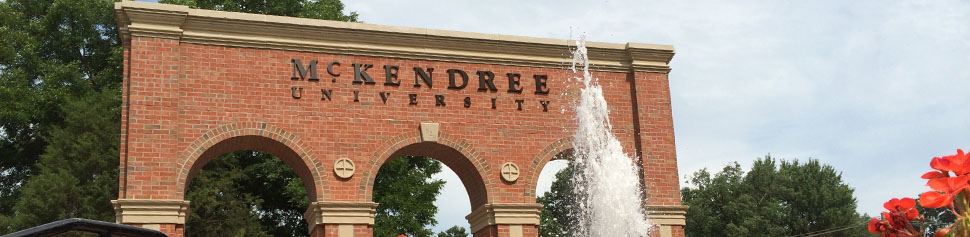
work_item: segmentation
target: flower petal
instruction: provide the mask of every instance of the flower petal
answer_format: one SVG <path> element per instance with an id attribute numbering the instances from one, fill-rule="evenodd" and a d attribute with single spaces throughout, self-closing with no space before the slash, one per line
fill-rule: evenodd
<path id="1" fill-rule="evenodd" d="M 959 176 L 950 178 L 946 178 L 947 180 L 947 184 L 949 189 L 948 193 L 954 194 L 968 187 L 968 182 L 970 182 L 970 175 L 963 175 Z"/>
<path id="2" fill-rule="evenodd" d="M 930 164 L 931 168 L 941 171 L 945 171 L 943 172 L 949 171 L 948 167 L 949 165 L 949 160 L 944 159 L 939 157 L 935 157 L 931 160 Z"/>
<path id="3" fill-rule="evenodd" d="M 879 220 L 875 218 L 874 218 L 870 220 L 868 224 L 868 229 L 870 233 L 878 234 L 881 233 L 878 229 L 877 227 Z"/>
<path id="4" fill-rule="evenodd" d="M 931 179 L 927 181 L 927 186 L 936 191 L 946 192 L 950 189 L 948 189 L 948 184 L 947 180 L 950 178 L 939 178 L 935 179 Z"/>
<path id="5" fill-rule="evenodd" d="M 929 179 L 942 178 L 949 177 L 948 174 L 949 173 L 938 171 L 931 171 L 922 175 L 921 178 L 925 179 Z"/>
<path id="6" fill-rule="evenodd" d="M 890 211 L 894 211 L 898 205 L 899 200 L 900 199 L 894 198 L 884 203 L 884 208 Z"/>
<path id="7" fill-rule="evenodd" d="M 929 191 L 920 195 L 919 200 L 920 205 L 926 208 L 939 208 L 948 206 L 952 205 L 952 197 L 948 195 L 933 191 Z"/>
<path id="8" fill-rule="evenodd" d="M 899 207 L 903 209 L 903 210 L 907 210 L 912 208 L 915 207 L 916 203 L 914 199 L 910 198 L 901 198 L 899 202 Z"/>

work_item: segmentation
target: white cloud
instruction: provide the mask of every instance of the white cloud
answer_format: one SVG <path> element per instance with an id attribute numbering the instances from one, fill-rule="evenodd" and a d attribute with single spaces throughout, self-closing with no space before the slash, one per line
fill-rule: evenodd
<path id="1" fill-rule="evenodd" d="M 963 1 L 730 1 L 445 1 L 346 1 L 349 10 L 358 11 L 366 23 L 566 39 L 580 31 L 589 33 L 591 40 L 622 43 L 633 42 L 673 44 L 677 49 L 670 78 L 680 171 L 682 177 L 704 167 L 716 170 L 735 160 L 747 165 L 752 159 L 769 153 L 780 158 L 817 158 L 843 172 L 843 178 L 856 189 L 860 211 L 877 214 L 883 202 L 893 197 L 912 196 L 925 190 L 918 175 L 927 170 L 929 158 L 953 153 L 956 148 L 967 148 L 970 143 L 970 95 L 970 26 L 970 3 Z"/>

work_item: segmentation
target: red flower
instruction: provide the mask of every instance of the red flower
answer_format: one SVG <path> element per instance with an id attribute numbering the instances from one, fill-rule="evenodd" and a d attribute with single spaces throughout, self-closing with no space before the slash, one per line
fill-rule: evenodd
<path id="1" fill-rule="evenodd" d="M 918 211 L 914 208 L 916 204 L 915 200 L 911 198 L 904 198 L 900 199 L 894 198 L 883 204 L 885 208 L 894 214 L 900 213 L 907 221 L 917 219 L 919 215 Z"/>
<path id="2" fill-rule="evenodd" d="M 927 208 L 937 208 L 951 206 L 953 201 L 953 197 L 958 193 L 968 188 L 968 181 L 970 181 L 970 175 L 963 175 L 955 177 L 938 178 L 929 180 L 927 184 L 935 191 L 930 191 L 923 193 L 920 197 L 920 205 Z"/>
<path id="3" fill-rule="evenodd" d="M 970 153 L 964 153 L 964 151 L 958 148 L 957 154 L 953 155 L 938 157 L 933 158 L 930 163 L 931 168 L 938 170 L 941 173 L 946 176 L 949 176 L 947 172 L 953 172 L 956 176 L 963 175 L 970 173 Z M 929 174 L 934 172 L 929 172 L 931 173 L 924 174 L 924 179 Z"/>
<path id="4" fill-rule="evenodd" d="M 870 220 L 868 228 L 871 233 L 880 233 L 884 236 L 894 236 L 898 235 L 907 236 L 911 235 L 910 231 L 912 227 L 910 223 L 911 220 L 916 220 L 920 218 L 918 211 L 914 208 L 916 204 L 915 200 L 911 198 L 894 198 L 884 203 L 884 207 L 889 211 L 882 213 L 882 220 L 874 219 Z"/>
<path id="5" fill-rule="evenodd" d="M 887 226 L 878 219 L 874 218 L 870 220 L 868 224 L 868 228 L 869 232 L 876 234 L 882 233 L 886 231 L 888 229 Z"/>
<path id="6" fill-rule="evenodd" d="M 958 154 L 933 158 L 930 163 L 931 168 L 937 170 L 928 172 L 922 175 L 921 178 L 928 179 L 927 184 L 931 189 L 936 190 L 923 193 L 920 197 L 920 205 L 929 208 L 936 208 L 952 206 L 954 196 L 958 193 L 968 188 L 968 182 L 970 180 L 970 155 L 962 150 L 958 148 L 957 153 Z M 951 177 L 950 172 L 955 174 Z"/>
<path id="7" fill-rule="evenodd" d="M 916 203 L 914 199 L 910 198 L 906 198 L 900 199 L 894 198 L 883 204 L 885 209 L 892 211 L 895 211 L 899 209 L 906 210 L 911 209 L 916 206 L 915 205 Z"/>

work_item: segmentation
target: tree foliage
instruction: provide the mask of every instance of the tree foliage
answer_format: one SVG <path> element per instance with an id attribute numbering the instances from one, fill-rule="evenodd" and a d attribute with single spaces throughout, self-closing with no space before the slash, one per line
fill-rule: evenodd
<path id="1" fill-rule="evenodd" d="M 38 224 L 69 217 L 81 217 L 104 220 L 113 220 L 113 211 L 109 201 L 117 196 L 118 136 L 120 113 L 121 49 L 117 41 L 112 0 L 73 1 L 69 0 L 9 0 L 0 2 L 0 54 L 0 158 L 0 233 L 10 232 Z"/>
<path id="2" fill-rule="evenodd" d="M 451 227 L 445 231 L 438 234 L 437 237 L 467 237 L 469 234 L 466 230 L 465 228 L 458 226 L 455 226 Z"/>
<path id="3" fill-rule="evenodd" d="M 115 24 L 114 0 L 0 0 L 0 51 L 0 234 L 64 218 L 76 217 L 111 221 L 114 217 L 110 200 L 117 198 L 119 141 L 122 70 L 122 50 Z M 166 1 L 185 4 L 198 8 L 349 21 L 356 21 L 357 13 L 345 14 L 339 0 L 303 0 L 269 1 L 235 0 L 209 1 Z M 292 223 L 292 215 L 266 212 L 259 215 L 261 224 Z M 291 229 L 270 230 L 260 227 L 261 231 L 271 235 L 289 235 Z M 263 207 L 285 202 L 270 201 L 263 194 Z M 218 186 L 228 184 L 227 180 L 214 179 L 211 183 Z M 238 202 L 254 201 L 244 196 L 233 196 Z M 232 183 L 243 182 L 231 178 Z M 278 206 L 275 210 L 289 210 Z M 209 192 L 214 188 L 201 188 Z"/>
<path id="4" fill-rule="evenodd" d="M 549 191 L 545 192 L 542 196 L 537 198 L 537 203 L 542 204 L 543 208 L 540 215 L 539 236 L 547 237 L 560 236 L 574 236 L 570 234 L 569 227 L 578 226 L 578 219 L 571 215 L 572 211 L 576 209 L 577 201 L 572 192 L 573 188 L 573 166 L 571 162 L 567 167 L 557 172 L 554 180 Z"/>
<path id="5" fill-rule="evenodd" d="M 745 173 L 737 163 L 725 167 L 718 173 L 711 175 L 706 169 L 695 172 L 681 192 L 684 205 L 690 206 L 687 216 L 686 234 L 690 236 L 788 236 L 812 233 L 827 236 L 868 236 L 865 227 L 865 218 L 856 213 L 856 201 L 852 194 L 854 190 L 842 181 L 840 173 L 830 166 L 813 159 L 803 164 L 796 160 L 778 162 L 769 156 L 757 160 L 752 164 L 751 170 Z"/>
<path id="6" fill-rule="evenodd" d="M 10 231 L 23 229 L 60 219 L 79 217 L 109 221 L 113 220 L 115 214 L 109 200 L 116 199 L 118 180 L 118 133 L 98 132 L 104 130 L 112 130 L 120 118 L 118 103 L 120 98 L 116 97 L 113 92 L 107 90 L 97 94 L 68 101 L 64 106 L 66 121 L 64 126 L 52 129 L 48 145 L 37 166 L 38 172 L 30 180 L 26 181 L 21 191 L 22 198 L 17 201 L 13 208 L 12 220 L 7 224 L 11 227 Z M 116 114 L 116 117 L 98 116 L 98 113 Z"/>
<path id="7" fill-rule="evenodd" d="M 186 194 L 186 200 L 192 201 L 185 234 L 189 236 L 231 235 L 236 236 L 308 236 L 306 224 L 303 220 L 303 213 L 308 207 L 308 195 L 301 180 L 292 169 L 280 160 L 268 154 L 252 151 L 237 151 L 214 159 L 201 170 L 191 182 Z"/>
<path id="8" fill-rule="evenodd" d="M 433 180 L 432 175 L 440 172 L 442 168 L 441 163 L 428 157 L 403 157 L 386 162 L 378 171 L 373 188 L 373 201 L 378 203 L 375 217 L 374 236 L 397 236 L 403 234 L 416 237 L 430 237 L 433 233 L 427 226 L 437 224 L 434 218 L 437 208 L 433 203 L 438 195 L 445 182 L 441 180 Z"/>
<path id="9" fill-rule="evenodd" d="M 278 0 L 274 1 L 254 0 L 161 0 L 162 3 L 185 5 L 195 8 L 208 9 L 223 11 L 289 16 L 317 19 L 321 19 L 356 22 L 358 17 L 357 12 L 343 13 L 344 5 L 338 0 Z"/>

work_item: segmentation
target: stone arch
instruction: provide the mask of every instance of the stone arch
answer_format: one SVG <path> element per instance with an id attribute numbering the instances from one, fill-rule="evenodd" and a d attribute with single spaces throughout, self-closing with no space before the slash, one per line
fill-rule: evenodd
<path id="1" fill-rule="evenodd" d="M 495 189 L 495 183 L 488 164 L 481 154 L 468 142 L 456 137 L 440 132 L 437 142 L 429 141 L 422 141 L 420 131 L 402 133 L 387 140 L 379 146 L 368 160 L 368 168 L 362 172 L 359 186 L 364 202 L 372 202 L 373 186 L 376 178 L 376 174 L 381 166 L 388 161 L 404 156 L 427 156 L 442 162 L 458 175 L 468 194 L 472 210 L 491 201 L 490 191 Z"/>
<path id="2" fill-rule="evenodd" d="M 561 159 L 569 159 L 573 151 L 573 136 L 561 138 L 552 142 L 539 152 L 534 158 L 526 176 L 523 176 L 527 178 L 526 188 L 524 194 L 527 200 L 531 200 L 535 198 L 536 187 L 539 174 L 549 161 Z"/>
<path id="3" fill-rule="evenodd" d="M 179 160 L 176 189 L 178 197 L 184 197 L 186 186 L 198 171 L 214 158 L 227 153 L 240 150 L 253 150 L 268 153 L 280 159 L 296 172 L 301 179 L 308 194 L 310 202 L 318 201 L 323 189 L 321 175 L 326 175 L 321 164 L 317 162 L 312 153 L 312 149 L 303 142 L 298 135 L 273 125 L 265 123 L 248 122 L 246 123 L 231 123 L 212 129 L 201 135 L 184 150 Z"/>

